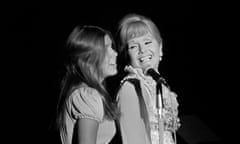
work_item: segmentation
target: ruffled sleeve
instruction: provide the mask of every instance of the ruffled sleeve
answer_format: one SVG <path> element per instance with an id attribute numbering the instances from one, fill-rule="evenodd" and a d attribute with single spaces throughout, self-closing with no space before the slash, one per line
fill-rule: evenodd
<path id="1" fill-rule="evenodd" d="M 102 100 L 100 95 L 95 89 L 88 87 L 81 87 L 73 92 L 71 96 L 70 106 L 72 118 L 75 119 L 84 118 L 93 119 L 99 122 L 101 122 L 103 119 L 104 112 L 103 109 L 103 105 Z"/>
<path id="2" fill-rule="evenodd" d="M 175 131 L 180 127 L 180 120 L 178 116 L 178 107 L 179 105 L 177 99 L 177 94 L 166 87 L 163 87 L 163 91 L 164 105 L 163 113 L 165 120 L 165 128 L 169 130 L 174 132 Z"/>
<path id="3" fill-rule="evenodd" d="M 176 116 L 178 113 L 178 107 L 179 105 L 177 99 L 177 95 L 176 93 L 172 91 L 168 88 L 164 86 L 163 87 L 163 92 L 164 104 L 167 108 L 171 108 Z"/>

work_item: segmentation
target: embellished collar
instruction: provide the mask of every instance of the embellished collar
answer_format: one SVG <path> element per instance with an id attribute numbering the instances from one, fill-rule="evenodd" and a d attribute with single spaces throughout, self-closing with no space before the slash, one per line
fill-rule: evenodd
<path id="1" fill-rule="evenodd" d="M 126 78 L 126 79 L 129 78 L 136 78 L 144 82 L 145 84 L 150 85 L 155 85 L 156 83 L 152 78 L 151 76 L 148 76 L 144 74 L 142 69 L 140 68 L 135 68 L 130 65 L 128 65 L 123 69 L 127 72 L 129 72 L 129 74 Z"/>

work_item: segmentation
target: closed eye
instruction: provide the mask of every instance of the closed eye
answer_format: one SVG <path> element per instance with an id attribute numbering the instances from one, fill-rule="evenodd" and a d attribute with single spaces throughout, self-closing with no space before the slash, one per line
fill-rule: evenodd
<path id="1" fill-rule="evenodd" d="M 152 41 L 148 41 L 143 44 L 148 45 L 152 43 Z"/>
<path id="2" fill-rule="evenodd" d="M 129 46 L 129 49 L 134 49 L 138 47 L 134 45 L 135 46 Z"/>

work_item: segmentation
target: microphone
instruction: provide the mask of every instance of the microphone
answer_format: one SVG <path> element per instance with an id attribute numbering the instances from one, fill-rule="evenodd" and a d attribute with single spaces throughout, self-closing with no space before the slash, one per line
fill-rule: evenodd
<path id="1" fill-rule="evenodd" d="M 160 74 L 159 74 L 152 68 L 147 69 L 145 72 L 148 76 L 149 75 L 158 83 L 161 78 Z"/>
<path id="2" fill-rule="evenodd" d="M 152 77 L 157 83 L 157 84 L 160 83 L 164 84 L 165 86 L 169 87 L 169 86 L 165 79 L 158 73 L 152 68 L 147 68 L 149 69 L 146 69 L 144 73 Z"/>
<path id="3" fill-rule="evenodd" d="M 159 74 L 152 68 L 150 68 L 145 71 L 146 74 L 151 76 L 156 82 L 157 83 L 156 88 L 156 94 L 157 92 L 156 101 L 156 105 L 157 109 L 160 109 L 161 106 L 160 105 L 163 105 L 163 102 L 160 104 L 160 100 L 161 98 L 162 99 L 162 87 L 161 83 L 162 84 L 160 80 L 161 78 L 160 74 Z M 161 95 L 159 99 L 159 96 L 158 94 L 160 93 Z"/>
<path id="4" fill-rule="evenodd" d="M 162 97 L 162 84 L 163 84 L 168 87 L 169 87 L 169 86 L 163 77 L 152 68 L 148 68 L 150 69 L 146 69 L 145 74 L 150 75 L 156 82 L 157 83 L 156 88 L 156 92 L 158 96 L 159 92 L 161 94 L 160 97 L 162 98 L 159 98 L 157 95 L 156 100 L 156 107 L 159 109 L 162 105 L 163 107 L 163 101 L 161 100 L 161 103 L 159 99 L 164 99 Z"/>

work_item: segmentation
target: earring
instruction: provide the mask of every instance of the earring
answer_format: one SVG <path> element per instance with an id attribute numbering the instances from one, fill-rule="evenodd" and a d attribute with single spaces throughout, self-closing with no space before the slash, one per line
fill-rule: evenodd
<path id="1" fill-rule="evenodd" d="M 159 59 L 160 62 L 162 60 L 162 56 L 160 56 Z"/>

